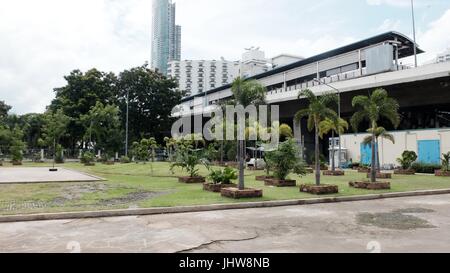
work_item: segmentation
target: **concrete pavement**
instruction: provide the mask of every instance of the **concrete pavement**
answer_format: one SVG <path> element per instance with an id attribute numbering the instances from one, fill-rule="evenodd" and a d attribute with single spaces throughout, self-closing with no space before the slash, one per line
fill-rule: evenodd
<path id="1" fill-rule="evenodd" d="M 450 195 L 437 195 L 341 203 L 300 206 L 220 211 L 178 214 L 50 221 L 9 223 L 0 223 L 0 252 L 148 252 L 152 253 L 185 252 L 360 252 L 450 252 Z"/>

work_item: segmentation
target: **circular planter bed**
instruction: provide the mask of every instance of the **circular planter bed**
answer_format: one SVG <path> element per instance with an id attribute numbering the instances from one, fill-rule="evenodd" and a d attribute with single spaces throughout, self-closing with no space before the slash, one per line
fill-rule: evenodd
<path id="1" fill-rule="evenodd" d="M 0 162 L 0 166 L 3 166 L 3 162 Z"/>
<path id="2" fill-rule="evenodd" d="M 18 161 L 13 161 L 11 162 L 13 166 L 19 166 L 23 165 L 23 163 Z"/>
<path id="3" fill-rule="evenodd" d="M 287 180 L 271 179 L 267 179 L 265 180 L 265 184 L 266 186 L 283 187 L 296 187 L 296 181 L 294 180 Z"/>
<path id="4" fill-rule="evenodd" d="M 182 183 L 190 184 L 199 183 L 205 183 L 206 181 L 204 177 L 179 177 L 179 182 Z"/>
<path id="5" fill-rule="evenodd" d="M 256 175 L 255 180 L 260 181 L 264 181 L 268 179 L 274 179 L 274 177 L 272 176 L 257 176 Z"/>
<path id="6" fill-rule="evenodd" d="M 450 177 L 450 172 L 444 172 L 441 170 L 436 170 L 435 172 L 435 176 L 444 177 Z"/>
<path id="7" fill-rule="evenodd" d="M 331 171 L 327 170 L 328 171 L 324 171 L 323 174 L 325 176 L 344 176 L 345 174 L 345 172 L 340 170 Z"/>
<path id="8" fill-rule="evenodd" d="M 339 192 L 338 186 L 336 185 L 327 185 L 325 184 L 317 186 L 318 185 L 310 184 L 300 185 L 300 192 L 309 193 L 318 195 L 331 194 L 335 194 Z"/>
<path id="9" fill-rule="evenodd" d="M 102 164 L 109 165 L 114 165 L 115 163 L 116 162 L 108 161 L 106 162 L 105 162 Z"/>
<path id="10" fill-rule="evenodd" d="M 247 188 L 243 190 L 239 190 L 238 188 L 223 188 L 221 191 L 221 195 L 224 197 L 236 199 L 249 198 L 261 198 L 263 195 L 263 190 L 259 189 L 257 189 Z"/>
<path id="11" fill-rule="evenodd" d="M 377 173 L 376 176 L 377 179 L 392 179 L 392 174 L 390 173 Z M 367 176 L 367 178 L 370 178 L 370 173 L 368 173 Z"/>
<path id="12" fill-rule="evenodd" d="M 391 189 L 391 185 L 390 182 L 371 182 L 365 181 L 363 182 L 350 182 L 349 185 L 350 187 L 359 189 L 378 190 L 387 190 Z"/>
<path id="13" fill-rule="evenodd" d="M 220 193 L 222 189 L 227 188 L 235 188 L 238 186 L 235 184 L 222 184 L 208 183 L 204 183 L 203 186 L 203 190 L 213 192 Z"/>
<path id="14" fill-rule="evenodd" d="M 416 171 L 415 173 L 415 170 L 409 170 L 397 169 L 399 170 L 395 170 L 394 173 L 394 174 L 399 175 L 415 175 Z"/>
<path id="15" fill-rule="evenodd" d="M 314 173 L 314 169 L 312 168 L 306 168 L 306 173 L 313 174 Z"/>
<path id="16" fill-rule="evenodd" d="M 95 166 L 95 163 L 85 163 L 84 166 Z"/>

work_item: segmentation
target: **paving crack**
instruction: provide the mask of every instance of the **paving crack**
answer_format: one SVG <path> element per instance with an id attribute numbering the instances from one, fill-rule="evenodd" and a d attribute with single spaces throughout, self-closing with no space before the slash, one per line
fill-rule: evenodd
<path id="1" fill-rule="evenodd" d="M 235 242 L 241 242 L 254 240 L 260 237 L 259 233 L 255 232 L 257 234 L 251 237 L 240 239 L 231 239 L 217 240 L 213 240 L 207 243 L 202 244 L 198 246 L 182 250 L 175 252 L 175 253 L 179 254 L 186 253 L 197 250 L 200 250 L 204 248 L 218 243 Z"/>

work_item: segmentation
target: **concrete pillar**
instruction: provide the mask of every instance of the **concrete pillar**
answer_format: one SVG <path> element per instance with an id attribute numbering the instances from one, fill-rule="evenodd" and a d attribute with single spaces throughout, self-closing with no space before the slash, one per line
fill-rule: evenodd
<path id="1" fill-rule="evenodd" d="M 98 150 L 98 152 L 97 157 L 100 158 L 101 158 L 101 150 Z"/>
<path id="2" fill-rule="evenodd" d="M 118 160 L 119 158 L 119 154 L 117 151 L 115 154 L 115 159 Z"/>
<path id="3" fill-rule="evenodd" d="M 44 153 L 44 149 L 41 149 L 40 151 L 40 155 L 41 161 L 44 161 L 45 160 Z"/>
<path id="4" fill-rule="evenodd" d="M 301 121 L 297 122 L 294 118 L 293 124 L 294 124 L 293 132 L 294 130 L 294 138 L 296 141 L 300 151 L 300 155 L 303 159 L 304 157 L 304 147 L 302 131 L 301 125 Z"/>

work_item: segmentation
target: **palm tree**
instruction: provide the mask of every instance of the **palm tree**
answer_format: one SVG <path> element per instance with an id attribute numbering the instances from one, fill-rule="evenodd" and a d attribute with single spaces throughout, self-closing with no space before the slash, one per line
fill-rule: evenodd
<path id="1" fill-rule="evenodd" d="M 338 97 L 336 94 L 328 93 L 320 96 L 316 96 L 311 90 L 307 89 L 300 92 L 299 99 L 303 98 L 305 97 L 309 102 L 308 108 L 303 109 L 296 113 L 295 118 L 296 122 L 300 122 L 302 118 L 308 116 L 308 130 L 312 132 L 315 128 L 315 158 L 316 180 L 316 185 L 319 186 L 320 184 L 320 155 L 319 142 L 320 128 L 319 126 L 321 122 L 327 118 L 332 120 L 337 118 L 337 113 L 329 107 L 333 104 L 336 104 L 338 101 Z"/>
<path id="2" fill-rule="evenodd" d="M 368 120 L 370 123 L 370 128 L 372 136 L 371 142 L 372 156 L 371 163 L 372 161 L 371 176 L 371 182 L 376 182 L 376 171 L 374 166 L 376 154 L 375 148 L 376 144 L 376 130 L 378 127 L 378 123 L 381 117 L 385 117 L 387 119 L 397 128 L 400 122 L 400 116 L 398 112 L 399 108 L 400 108 L 398 102 L 394 99 L 389 97 L 387 91 L 381 88 L 376 90 L 369 96 L 357 96 L 353 98 L 352 106 L 358 108 L 358 110 L 353 116 L 351 120 L 351 124 L 354 130 L 357 131 L 359 126 L 364 120 Z"/>
<path id="3" fill-rule="evenodd" d="M 332 133 L 332 137 L 334 140 L 335 134 L 335 133 L 341 135 L 347 130 L 348 130 L 349 126 L 348 122 L 341 118 L 333 119 L 326 118 L 326 119 L 322 121 L 319 125 L 320 136 L 323 140 L 323 136 L 331 131 Z M 335 167 L 335 148 L 333 143 L 332 152 L 332 161 L 331 159 L 332 171 L 334 172 L 336 168 Z M 339 161 L 341 160 L 339 157 Z"/>
<path id="4" fill-rule="evenodd" d="M 375 129 L 375 143 L 376 155 L 376 159 L 375 164 L 376 162 L 375 170 L 376 168 L 377 172 L 381 172 L 380 162 L 379 151 L 379 139 L 380 137 L 388 140 L 395 144 L 395 138 L 392 134 L 388 133 L 386 129 L 382 127 L 379 127 Z M 370 145 L 372 142 L 372 133 L 373 129 L 369 129 L 368 131 L 371 135 L 370 135 L 365 138 L 364 137 L 363 144 L 366 145 Z"/>
<path id="5" fill-rule="evenodd" d="M 234 99 L 233 102 L 236 105 L 240 105 L 244 107 L 244 108 L 250 105 L 258 106 L 266 103 L 265 100 L 267 91 L 265 87 L 254 80 L 246 80 L 239 77 L 232 83 L 232 91 Z M 244 165 L 245 143 L 245 139 L 238 139 L 238 146 L 239 174 L 239 190 L 245 190 L 244 177 Z"/>

